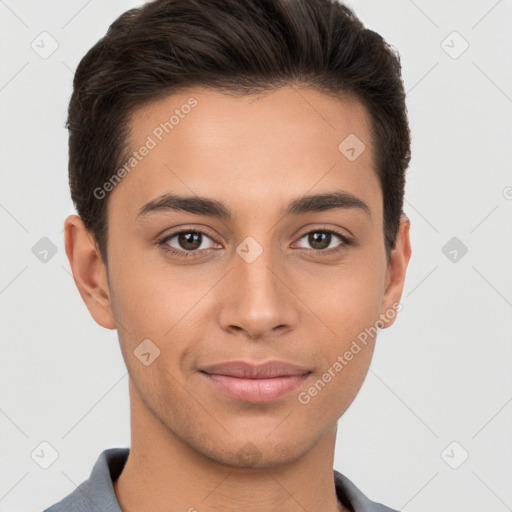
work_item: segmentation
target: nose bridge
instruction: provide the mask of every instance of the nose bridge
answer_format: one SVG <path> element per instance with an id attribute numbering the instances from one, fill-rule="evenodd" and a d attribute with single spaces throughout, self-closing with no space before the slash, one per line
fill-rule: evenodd
<path id="1" fill-rule="evenodd" d="M 239 328 L 245 330 L 250 337 L 259 337 L 267 335 L 277 327 L 291 327 L 295 322 L 296 315 L 293 296 L 282 281 L 286 281 L 286 277 L 280 275 L 282 266 L 277 264 L 278 258 L 268 237 L 265 247 L 252 237 L 247 237 L 237 248 L 233 261 L 233 267 L 228 285 L 230 289 L 229 298 L 225 301 L 221 315 L 221 321 L 225 329 Z"/>

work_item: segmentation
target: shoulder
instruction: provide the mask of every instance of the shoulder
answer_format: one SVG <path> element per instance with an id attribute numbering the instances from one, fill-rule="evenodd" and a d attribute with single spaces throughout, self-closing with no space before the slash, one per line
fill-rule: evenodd
<path id="1" fill-rule="evenodd" d="M 354 512 L 399 512 L 380 503 L 371 500 L 349 479 L 338 471 L 334 470 L 334 475 L 336 491 L 339 501 L 345 506 Z"/>
<path id="2" fill-rule="evenodd" d="M 129 448 L 111 448 L 103 451 L 97 460 L 88 479 L 83 482 L 71 493 L 55 504 L 44 510 L 44 512 L 68 512 L 72 510 L 74 512 L 98 512 L 99 509 L 103 512 L 122 512 L 118 502 L 114 491 L 112 482 L 118 477 L 122 470 L 127 459 L 129 452 Z"/>
<path id="3" fill-rule="evenodd" d="M 89 486 L 89 479 L 80 485 L 71 493 L 63 498 L 63 499 L 43 511 L 46 512 L 67 512 L 71 510 L 78 512 L 96 512 L 94 508 L 94 504 L 90 503 L 91 497 L 95 491 Z"/>

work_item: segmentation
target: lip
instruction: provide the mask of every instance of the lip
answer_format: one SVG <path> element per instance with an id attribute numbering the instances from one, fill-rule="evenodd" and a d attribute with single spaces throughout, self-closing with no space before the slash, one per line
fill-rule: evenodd
<path id="1" fill-rule="evenodd" d="M 288 394 L 302 384 L 309 376 L 309 374 L 301 375 L 278 377 L 264 379 L 258 378 L 249 379 L 222 375 L 202 373 L 215 388 L 236 399 L 255 403 L 270 402 L 278 399 Z"/>
<path id="2" fill-rule="evenodd" d="M 200 371 L 214 387 L 231 397 L 240 400 L 259 403 L 273 401 L 286 395 L 302 384 L 312 372 L 300 366 L 280 361 L 272 361 L 262 364 L 254 364 L 242 361 L 231 361 L 206 367 Z"/>

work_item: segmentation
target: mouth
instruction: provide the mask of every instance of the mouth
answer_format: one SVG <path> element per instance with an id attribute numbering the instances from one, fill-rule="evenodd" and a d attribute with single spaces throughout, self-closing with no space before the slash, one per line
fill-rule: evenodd
<path id="1" fill-rule="evenodd" d="M 253 402 L 267 402 L 275 400 L 286 395 L 301 385 L 309 376 L 309 374 L 303 375 L 285 376 L 269 378 L 244 378 L 201 372 L 215 388 L 236 399 Z"/>
<path id="2" fill-rule="evenodd" d="M 270 402 L 286 396 L 308 379 L 312 371 L 303 367 L 280 361 L 273 361 L 263 364 L 257 364 L 241 361 L 232 361 L 203 368 L 200 372 L 215 389 L 235 399 L 257 403 Z"/>

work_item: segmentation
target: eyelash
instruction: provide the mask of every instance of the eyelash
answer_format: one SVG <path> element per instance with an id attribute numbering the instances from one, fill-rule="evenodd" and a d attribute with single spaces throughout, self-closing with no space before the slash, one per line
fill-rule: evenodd
<path id="1" fill-rule="evenodd" d="M 200 251 L 198 250 L 191 251 L 179 250 L 173 247 L 169 246 L 167 242 L 176 236 L 183 233 L 191 234 L 191 233 L 204 235 L 209 238 L 212 238 L 206 232 L 196 229 L 183 229 L 165 236 L 157 242 L 162 249 L 171 254 L 180 258 L 192 258 L 200 256 Z M 336 236 L 344 243 L 340 246 L 329 249 L 306 249 L 327 255 L 337 254 L 352 245 L 352 240 L 338 231 L 331 229 L 314 229 L 303 234 L 297 239 L 300 240 L 306 236 L 313 233 L 328 233 Z"/>

